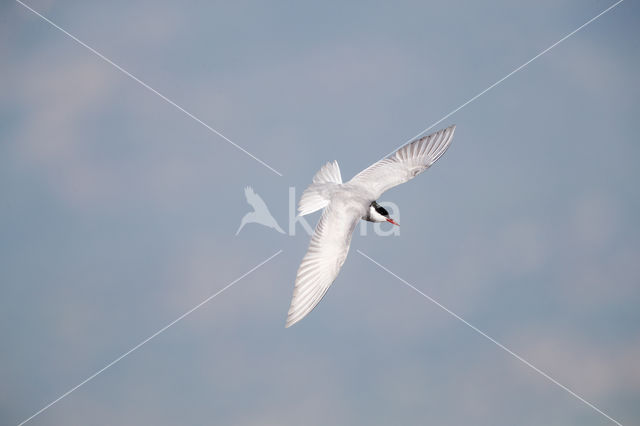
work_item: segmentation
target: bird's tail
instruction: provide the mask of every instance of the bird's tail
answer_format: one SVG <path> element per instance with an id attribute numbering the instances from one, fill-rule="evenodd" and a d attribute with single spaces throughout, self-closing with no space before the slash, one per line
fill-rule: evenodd
<path id="1" fill-rule="evenodd" d="M 329 203 L 331 193 L 336 185 L 342 184 L 342 180 L 340 170 L 337 161 L 333 161 L 326 164 L 317 172 L 313 179 L 312 183 L 303 193 L 298 206 L 298 211 L 301 216 L 311 213 L 326 207 Z"/>

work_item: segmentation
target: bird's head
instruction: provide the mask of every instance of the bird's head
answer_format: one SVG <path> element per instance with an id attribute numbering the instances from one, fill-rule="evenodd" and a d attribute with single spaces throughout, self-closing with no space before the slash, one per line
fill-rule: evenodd
<path id="1" fill-rule="evenodd" d="M 388 222 L 393 224 L 399 227 L 399 224 L 389 217 L 389 213 L 385 208 L 381 206 L 375 201 L 373 201 L 370 206 L 369 209 L 368 219 L 373 222 Z"/>

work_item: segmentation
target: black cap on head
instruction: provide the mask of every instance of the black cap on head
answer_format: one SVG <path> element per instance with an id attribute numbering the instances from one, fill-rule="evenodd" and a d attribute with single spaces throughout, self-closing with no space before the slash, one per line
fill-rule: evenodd
<path id="1" fill-rule="evenodd" d="M 379 205 L 375 200 L 373 203 L 372 201 L 372 205 L 377 212 L 382 215 L 386 217 L 390 216 L 389 215 L 388 211 L 383 207 Z"/>

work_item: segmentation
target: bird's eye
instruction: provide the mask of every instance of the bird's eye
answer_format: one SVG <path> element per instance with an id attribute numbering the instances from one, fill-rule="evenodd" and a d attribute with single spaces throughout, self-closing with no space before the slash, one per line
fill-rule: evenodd
<path id="1" fill-rule="evenodd" d="M 376 206 L 376 211 L 379 213 L 384 216 L 388 216 L 389 215 L 388 211 L 381 206 L 377 205 L 379 206 Z"/>

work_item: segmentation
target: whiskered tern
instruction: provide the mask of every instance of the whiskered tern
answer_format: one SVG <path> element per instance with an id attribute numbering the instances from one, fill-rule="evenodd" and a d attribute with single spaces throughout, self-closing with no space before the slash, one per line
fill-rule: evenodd
<path id="1" fill-rule="evenodd" d="M 455 129 L 454 125 L 413 141 L 403 146 L 390 156 L 375 163 L 359 173 L 348 182 L 343 183 L 339 167 L 336 161 L 327 163 L 315 174 L 311 185 L 303 192 L 298 208 L 300 216 L 324 209 L 323 213 L 310 242 L 309 248 L 300 265 L 297 273 L 293 295 L 286 323 L 287 328 L 304 318 L 320 301 L 336 278 L 346 258 L 355 226 L 361 219 L 373 222 L 388 222 L 398 225 L 384 208 L 375 201 L 387 190 L 410 180 L 426 170 L 442 156 L 451 143 Z"/>

